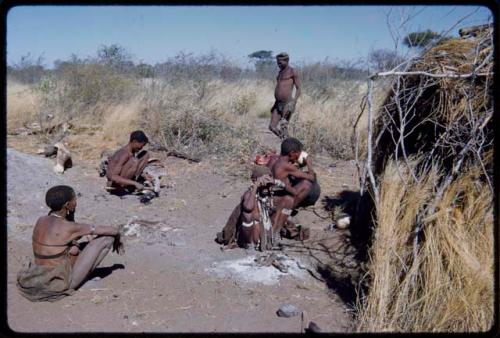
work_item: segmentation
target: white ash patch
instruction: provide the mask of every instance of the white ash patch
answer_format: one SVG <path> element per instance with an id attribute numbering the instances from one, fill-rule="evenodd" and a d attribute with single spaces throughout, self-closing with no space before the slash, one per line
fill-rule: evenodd
<path id="1" fill-rule="evenodd" d="M 282 257 L 281 263 L 289 269 L 287 273 L 282 272 L 272 265 L 268 266 L 262 266 L 255 262 L 257 255 L 252 255 L 239 259 L 222 261 L 212 263 L 211 267 L 204 270 L 207 271 L 214 272 L 221 277 L 229 276 L 244 282 L 253 283 L 261 283 L 265 285 L 273 285 L 279 283 L 279 280 L 284 276 L 292 276 L 301 279 L 305 279 L 309 275 L 302 269 L 298 267 L 300 266 L 304 267 L 302 263 L 295 259 L 292 259 L 286 256 Z"/>
<path id="2" fill-rule="evenodd" d="M 182 229 L 177 227 L 168 225 L 160 221 L 141 220 L 136 216 L 132 216 L 126 223 L 120 227 L 122 235 L 129 241 L 135 242 L 138 241 L 148 244 L 152 244 L 156 243 L 165 244 L 171 246 L 185 246 L 186 242 L 177 237 L 182 236 Z"/>

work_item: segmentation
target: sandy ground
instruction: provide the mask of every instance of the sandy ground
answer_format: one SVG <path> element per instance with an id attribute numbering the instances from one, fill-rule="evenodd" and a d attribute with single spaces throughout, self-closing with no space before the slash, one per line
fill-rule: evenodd
<path id="1" fill-rule="evenodd" d="M 109 195 L 103 189 L 106 180 L 99 177 L 94 163 L 78 162 L 61 176 L 52 172 L 53 160 L 7 148 L 8 212 L 8 263 L 7 306 L 8 324 L 13 331 L 21 332 L 301 332 L 301 327 L 312 320 L 325 332 L 351 332 L 353 327 L 352 309 L 340 280 L 328 280 L 320 267 L 346 260 L 352 252 L 346 240 L 349 230 L 324 230 L 332 222 L 319 201 L 315 209 L 303 210 L 296 217 L 298 222 L 311 227 L 311 239 L 301 242 L 282 239 L 281 246 L 274 251 L 283 257 L 289 273 L 283 273 L 272 267 L 255 266 L 254 258 L 264 254 L 241 249 L 222 251 L 214 239 L 249 183 L 245 178 L 220 174 L 204 162 L 196 164 L 172 157 L 164 158 L 168 173 L 160 196 L 147 205 L 140 204 L 137 196 L 118 197 Z M 43 200 L 46 190 L 56 184 L 72 185 L 79 195 L 76 221 L 107 225 L 128 225 L 129 235 L 125 237 L 126 255 L 109 254 L 89 281 L 73 295 L 54 303 L 32 303 L 20 296 L 15 286 L 17 273 L 22 263 L 32 256 L 31 233 L 37 218 L 49 212 Z M 322 190 L 321 200 L 334 196 L 344 190 L 355 190 L 354 163 L 318 159 L 317 164 Z M 299 316 L 288 318 L 277 317 L 276 312 L 283 304 L 292 304 L 304 311 L 304 320 Z M 263 139 L 279 144 L 263 130 Z M 10 139 L 9 146 L 17 148 L 21 141 Z"/>

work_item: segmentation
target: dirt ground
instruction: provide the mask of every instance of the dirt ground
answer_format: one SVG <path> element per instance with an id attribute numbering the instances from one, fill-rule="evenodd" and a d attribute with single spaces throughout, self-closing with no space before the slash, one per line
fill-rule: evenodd
<path id="1" fill-rule="evenodd" d="M 346 285 L 348 278 L 334 280 L 327 272 L 326 266 L 355 266 L 353 251 L 348 242 L 349 230 L 327 229 L 332 221 L 323 204 L 343 191 L 352 191 L 356 189 L 355 167 L 352 162 L 336 161 L 320 158 L 315 162 L 322 187 L 322 196 L 314 209 L 302 210 L 296 217 L 297 222 L 311 227 L 311 238 L 303 242 L 282 239 L 280 246 L 273 251 L 282 257 L 289 270 L 284 273 L 273 267 L 256 266 L 253 258 L 267 254 L 241 249 L 222 251 L 214 239 L 249 183 L 246 178 L 224 174 L 210 167 L 207 161 L 193 163 L 173 157 L 163 158 L 168 174 L 160 196 L 147 205 L 140 203 L 137 196 L 118 197 L 107 194 L 104 189 L 105 179 L 98 176 L 95 161 L 77 161 L 83 156 L 75 149 L 75 166 L 60 176 L 51 171 L 55 161 L 34 153 L 34 140 L 20 137 L 9 137 L 7 154 L 8 212 L 8 264 L 7 305 L 8 325 L 16 332 L 299 332 L 312 320 L 325 332 L 351 332 L 355 323 L 352 314 L 352 290 Z M 110 254 L 85 284 L 71 296 L 54 303 L 32 303 L 20 296 L 15 286 L 17 273 L 23 262 L 32 256 L 31 233 L 37 218 L 49 212 L 43 199 L 47 188 L 57 184 L 69 184 L 79 193 L 76 221 L 107 225 L 125 225 L 129 230 L 125 240 L 126 255 Z M 297 316 L 289 318 L 278 317 L 276 313 L 283 304 L 292 304 L 304 312 L 304 318 Z M 262 141 L 280 144 L 275 137 L 262 130 Z"/>

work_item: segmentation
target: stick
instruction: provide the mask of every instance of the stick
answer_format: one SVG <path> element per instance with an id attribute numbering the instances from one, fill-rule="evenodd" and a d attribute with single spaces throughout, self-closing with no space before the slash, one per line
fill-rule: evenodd
<path id="1" fill-rule="evenodd" d="M 368 105 L 368 129 L 367 146 L 368 144 L 367 151 L 367 163 L 364 165 L 367 169 L 371 185 L 374 191 L 376 205 L 378 208 L 379 202 L 379 193 L 378 188 L 376 184 L 372 169 L 372 150 L 373 118 L 372 90 L 373 86 L 373 80 L 370 78 L 368 82 L 368 95 L 367 99 Z"/>
<path id="2" fill-rule="evenodd" d="M 436 78 L 469 78 L 475 76 L 492 76 L 494 72 L 480 73 L 473 73 L 475 72 L 464 74 L 459 74 L 452 72 L 443 73 L 439 74 L 435 74 L 424 71 L 412 71 L 408 72 L 394 71 L 390 71 L 386 72 L 382 72 L 374 74 L 369 77 L 370 79 L 374 79 L 378 77 L 391 76 L 395 75 L 398 76 L 424 75 L 429 77 Z M 480 68 L 482 67 L 477 67 Z"/>
<path id="3" fill-rule="evenodd" d="M 200 159 L 192 157 L 184 153 L 180 152 L 176 150 L 166 148 L 166 147 L 159 142 L 154 141 L 150 141 L 153 150 L 162 151 L 166 152 L 168 156 L 172 156 L 188 160 L 192 162 L 199 163 Z"/>

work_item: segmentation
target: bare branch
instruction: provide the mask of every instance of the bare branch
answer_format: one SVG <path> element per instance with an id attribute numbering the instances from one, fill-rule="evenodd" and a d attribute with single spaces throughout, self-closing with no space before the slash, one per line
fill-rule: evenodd
<path id="1" fill-rule="evenodd" d="M 408 72 L 392 71 L 382 72 L 371 75 L 369 79 L 374 79 L 378 77 L 391 76 L 395 75 L 398 76 L 403 76 L 422 75 L 434 78 L 469 78 L 473 76 L 492 76 L 493 74 L 492 72 L 484 73 L 473 73 L 475 72 L 464 74 L 457 74 L 453 72 L 448 72 L 439 74 L 435 74 L 423 71 L 412 71 Z"/>
<path id="2" fill-rule="evenodd" d="M 376 206 L 378 209 L 379 203 L 379 191 L 373 174 L 372 167 L 372 145 L 373 123 L 373 106 L 372 99 L 373 83 L 372 79 L 369 79 L 368 84 L 368 94 L 367 98 L 368 108 L 368 129 L 367 146 L 368 144 L 367 153 L 367 162 L 365 165 L 368 173 L 375 197 Z"/>

